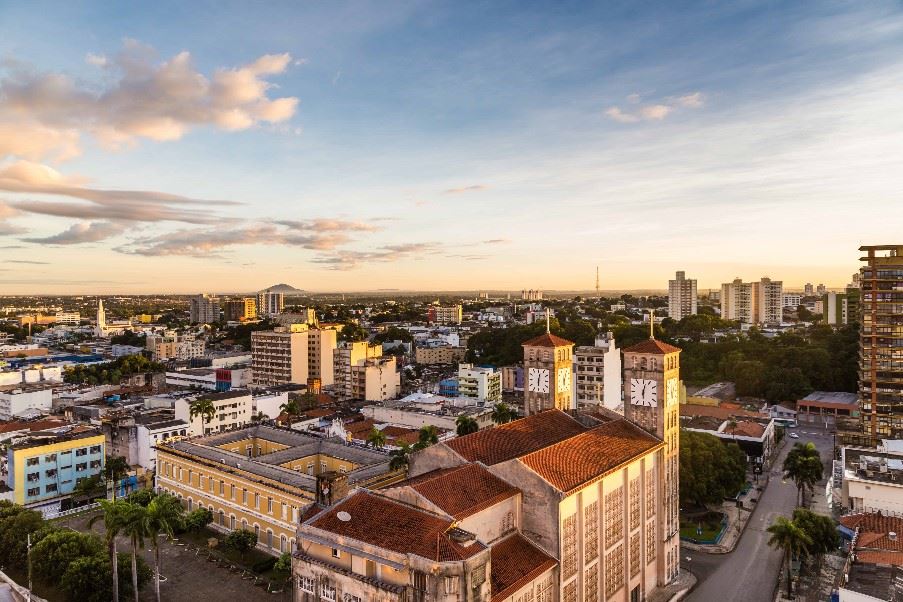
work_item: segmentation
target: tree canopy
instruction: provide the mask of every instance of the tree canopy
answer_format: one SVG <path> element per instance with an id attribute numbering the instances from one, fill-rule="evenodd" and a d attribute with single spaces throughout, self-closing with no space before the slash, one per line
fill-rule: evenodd
<path id="1" fill-rule="evenodd" d="M 708 503 L 718 503 L 729 497 L 736 495 L 745 483 L 746 463 L 745 455 L 735 443 L 731 442 L 726 443 L 713 435 L 688 431 L 681 434 L 680 441 L 680 503 L 702 506 Z"/>

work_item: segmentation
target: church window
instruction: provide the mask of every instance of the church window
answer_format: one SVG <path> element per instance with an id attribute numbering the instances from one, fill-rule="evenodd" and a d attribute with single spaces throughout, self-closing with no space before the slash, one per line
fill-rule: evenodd
<path id="1" fill-rule="evenodd" d="M 598 557 L 599 540 L 598 539 L 598 502 L 594 501 L 584 509 L 584 527 L 585 533 L 584 542 L 585 552 L 584 554 L 586 562 L 592 561 Z"/>
<path id="2" fill-rule="evenodd" d="M 623 505 L 622 486 L 616 489 L 605 496 L 605 544 L 608 548 L 623 537 L 624 528 Z"/>
<path id="3" fill-rule="evenodd" d="M 637 477 L 630 481 L 629 490 L 629 508 L 630 530 L 637 529 L 640 525 L 640 509 L 641 505 L 640 490 L 640 477 Z"/>
<path id="4" fill-rule="evenodd" d="M 576 513 L 564 519 L 562 533 L 562 578 L 566 579 L 576 574 L 577 568 L 577 515 Z"/>
<path id="5" fill-rule="evenodd" d="M 640 534 L 638 533 L 632 535 L 630 539 L 629 553 L 630 559 L 630 575 L 632 577 L 639 573 L 640 569 Z"/>
<path id="6" fill-rule="evenodd" d="M 646 487 L 646 498 L 645 502 L 646 506 L 646 519 L 651 518 L 655 513 L 655 473 L 654 468 L 651 468 L 646 471 L 646 477 L 645 481 Z"/>
<path id="7" fill-rule="evenodd" d="M 613 551 L 606 555 L 605 576 L 605 597 L 610 598 L 624 585 L 624 563 L 623 544 L 616 547 Z"/>
<path id="8" fill-rule="evenodd" d="M 655 520 L 647 521 L 646 528 L 646 562 L 648 563 L 655 559 L 656 553 Z"/>

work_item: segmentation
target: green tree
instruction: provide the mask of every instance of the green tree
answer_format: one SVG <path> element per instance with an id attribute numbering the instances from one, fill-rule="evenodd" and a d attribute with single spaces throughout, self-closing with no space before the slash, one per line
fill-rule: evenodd
<path id="1" fill-rule="evenodd" d="M 803 530 L 812 542 L 807 548 L 806 553 L 818 556 L 828 553 L 838 548 L 840 544 L 840 540 L 834 520 L 828 516 L 817 514 L 807 509 L 797 507 L 793 514 L 793 522 Z"/>
<path id="2" fill-rule="evenodd" d="M 385 433 L 373 426 L 367 437 L 367 443 L 373 447 L 379 449 L 385 446 L 387 441 Z"/>
<path id="3" fill-rule="evenodd" d="M 456 431 L 458 436 L 462 436 L 479 431 L 479 426 L 477 422 L 472 416 L 462 415 L 456 419 Z"/>
<path id="4" fill-rule="evenodd" d="M 101 541 L 96 535 L 81 533 L 69 530 L 60 530 L 49 534 L 32 548 L 32 569 L 36 578 L 49 583 L 55 581 L 59 574 L 64 571 L 72 561 L 82 557 L 98 555 L 103 555 L 104 547 Z"/>
<path id="5" fill-rule="evenodd" d="M 152 499 L 147 508 L 147 524 L 148 534 L 152 540 L 154 551 L 154 585 L 157 602 L 160 602 L 160 548 L 159 535 L 165 535 L 172 538 L 176 529 L 180 528 L 183 523 L 184 509 L 177 498 L 167 493 L 161 493 Z"/>
<path id="6" fill-rule="evenodd" d="M 779 516 L 774 524 L 768 527 L 766 531 L 770 534 L 768 545 L 782 550 L 785 556 L 787 596 L 792 597 L 792 582 L 791 565 L 793 557 L 805 553 L 812 541 L 803 529 L 785 517 Z"/>
<path id="7" fill-rule="evenodd" d="M 138 549 L 144 546 L 144 539 L 149 535 L 148 514 L 146 508 L 137 504 L 129 504 L 129 507 L 125 509 L 125 513 L 123 518 L 122 533 L 130 539 L 132 549 L 131 554 L 132 578 L 132 585 L 134 594 L 135 602 L 139 602 L 138 597 L 139 586 L 138 581 Z"/>
<path id="8" fill-rule="evenodd" d="M 494 405 L 491 416 L 492 421 L 497 425 L 509 422 L 514 419 L 514 414 L 511 408 L 506 403 L 498 403 Z"/>
<path id="9" fill-rule="evenodd" d="M 114 587 L 126 596 L 132 593 L 133 584 L 125 573 L 119 575 L 119 579 L 113 587 L 111 577 L 112 571 L 110 561 L 100 555 L 95 555 L 77 559 L 70 563 L 61 577 L 54 579 L 53 583 L 58 583 L 60 588 L 66 595 L 67 600 L 74 602 L 108 602 L 114 598 Z M 146 562 L 139 555 L 137 564 L 138 584 L 140 589 L 151 579 L 151 571 Z M 129 554 L 121 553 L 117 559 L 119 563 L 128 562 Z"/>
<path id="10" fill-rule="evenodd" d="M 717 503 L 736 494 L 745 485 L 746 459 L 742 451 L 734 442 L 724 442 L 710 434 L 693 432 L 681 433 L 680 442 L 679 466 L 680 476 L 680 503 L 702 506 L 708 503 Z"/>
<path id="11" fill-rule="evenodd" d="M 287 575 L 291 573 L 291 564 L 292 558 L 290 553 L 287 552 L 280 555 L 273 567 L 274 571 L 280 573 Z"/>
<path id="12" fill-rule="evenodd" d="M 35 511 L 26 509 L 21 506 L 13 504 L 7 500 L 1 500 L 0 505 L 0 565 L 7 566 L 14 566 L 21 569 L 25 569 L 27 562 L 27 543 L 28 535 L 32 535 L 32 546 L 51 531 L 45 523 L 41 514 Z"/>
<path id="13" fill-rule="evenodd" d="M 796 443 L 786 456 L 783 465 L 784 478 L 791 479 L 797 487 L 798 493 L 797 501 L 799 506 L 803 506 L 805 490 L 814 491 L 814 485 L 822 479 L 824 468 L 818 450 L 812 442 L 807 443 Z"/>
<path id="14" fill-rule="evenodd" d="M 340 341 L 356 342 L 368 340 L 368 334 L 366 330 L 358 324 L 352 322 L 348 322 L 343 325 L 338 337 Z"/>
<path id="15" fill-rule="evenodd" d="M 192 420 L 197 416 L 202 416 L 204 425 L 210 422 L 217 412 L 212 400 L 208 398 L 199 399 L 191 404 L 189 412 L 190 419 Z"/>
<path id="16" fill-rule="evenodd" d="M 291 416 L 298 416 L 301 412 L 298 401 L 294 399 L 290 399 L 279 407 L 281 412 L 285 413 Z"/>
<path id="17" fill-rule="evenodd" d="M 418 442 L 412 447 L 416 452 L 434 444 L 438 443 L 439 432 L 437 427 L 433 425 L 423 425 L 418 432 Z"/>
<path id="18" fill-rule="evenodd" d="M 144 488 L 132 492 L 127 497 L 127 501 L 133 504 L 137 504 L 143 507 L 148 507 L 151 502 L 157 495 L 152 489 Z"/>
<path id="19" fill-rule="evenodd" d="M 201 530 L 213 521 L 213 513 L 207 508 L 200 507 L 188 513 L 185 517 L 185 526 L 188 531 L 197 532 L 201 531 Z"/>
<path id="20" fill-rule="evenodd" d="M 100 505 L 104 513 L 93 516 L 88 523 L 89 528 L 102 519 L 104 523 L 105 539 L 111 561 L 112 581 L 112 597 L 115 602 L 119 602 L 119 580 L 117 544 L 116 539 L 123 527 L 124 519 L 129 508 L 128 502 L 121 500 L 112 501 L 106 500 L 101 500 Z"/>
<path id="21" fill-rule="evenodd" d="M 409 456 L 411 452 L 411 447 L 406 443 L 402 443 L 398 450 L 393 450 L 390 454 L 391 458 L 389 464 L 390 470 L 399 470 L 408 466 L 409 462 Z"/>
<path id="22" fill-rule="evenodd" d="M 225 539 L 225 544 L 229 547 L 235 550 L 244 558 L 245 554 L 257 544 L 258 538 L 255 533 L 245 529 L 239 529 L 230 532 Z"/>
<path id="23" fill-rule="evenodd" d="M 124 457 L 120 456 L 108 456 L 105 461 L 104 473 L 109 481 L 116 481 L 128 474 L 130 467 Z"/>

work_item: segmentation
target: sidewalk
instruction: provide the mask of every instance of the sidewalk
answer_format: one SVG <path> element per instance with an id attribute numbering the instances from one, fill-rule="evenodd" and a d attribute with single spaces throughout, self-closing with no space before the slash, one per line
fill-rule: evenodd
<path id="1" fill-rule="evenodd" d="M 676 602 L 684 598 L 696 584 L 697 580 L 695 576 L 687 570 L 681 569 L 677 579 L 672 583 L 665 587 L 656 589 L 651 595 L 646 598 L 647 602 Z"/>

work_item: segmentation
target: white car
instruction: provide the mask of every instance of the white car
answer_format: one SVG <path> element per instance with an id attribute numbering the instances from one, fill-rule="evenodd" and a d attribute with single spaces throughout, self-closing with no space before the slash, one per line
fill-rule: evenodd
<path id="1" fill-rule="evenodd" d="M 795 439 L 799 439 L 799 435 L 796 433 L 791 433 L 790 432 L 789 437 Z"/>

